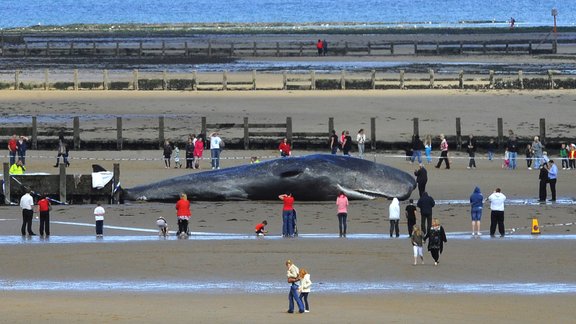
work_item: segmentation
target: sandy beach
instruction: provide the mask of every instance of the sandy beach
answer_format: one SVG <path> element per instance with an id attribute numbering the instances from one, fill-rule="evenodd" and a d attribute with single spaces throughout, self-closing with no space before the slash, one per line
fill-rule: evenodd
<path id="1" fill-rule="evenodd" d="M 145 203 L 106 206 L 106 224 L 104 240 L 94 238 L 92 205 L 55 206 L 51 213 L 52 237 L 48 240 L 20 238 L 21 210 L 16 206 L 0 206 L 0 284 L 4 298 L 0 321 L 13 323 L 48 322 L 95 322 L 116 323 L 180 321 L 203 322 L 331 322 L 354 323 L 397 322 L 505 322 L 540 323 L 544 321 L 571 322 L 571 301 L 576 293 L 574 235 L 575 170 L 559 170 L 558 198 L 569 203 L 509 205 L 506 209 L 507 237 L 491 239 L 488 234 L 489 210 L 484 210 L 481 238 L 471 238 L 468 204 L 439 203 L 434 212 L 448 232 L 448 243 L 437 268 L 426 253 L 424 265 L 414 266 L 403 216 L 400 239 L 388 238 L 388 200 L 354 201 L 350 207 L 348 239 L 337 238 L 336 208 L 333 202 L 297 203 L 300 237 L 291 241 L 279 238 L 281 202 L 192 202 L 191 239 L 157 238 L 154 220 L 162 214 L 174 230 L 175 216 L 173 204 Z M 496 137 L 496 118 L 503 117 L 505 130 L 512 129 L 524 140 L 538 134 L 539 118 L 546 118 L 548 138 L 576 138 L 570 123 L 576 94 L 572 91 L 466 91 L 453 90 L 391 91 L 229 92 L 118 92 L 0 91 L 0 113 L 8 118 L 16 114 L 60 116 L 104 115 L 82 123 L 82 139 L 115 138 L 115 124 L 109 116 L 126 116 L 125 138 L 156 138 L 157 116 L 167 114 L 167 138 L 181 141 L 191 132 L 199 133 L 201 115 L 211 122 L 240 122 L 245 115 L 255 122 L 282 122 L 288 116 L 293 117 L 295 131 L 327 131 L 328 117 L 334 117 L 336 130 L 368 128 L 370 117 L 377 117 L 377 138 L 408 141 L 414 117 L 420 117 L 420 134 L 455 134 L 454 117 L 462 117 L 463 133 Z M 437 200 L 467 200 L 476 184 L 486 196 L 499 186 L 509 198 L 530 201 L 537 197 L 538 173 L 523 166 L 514 171 L 501 169 L 501 160 L 489 162 L 479 153 L 477 170 L 468 170 L 465 152 L 452 152 L 452 169 L 436 169 L 429 165 L 428 192 Z M 94 162 L 110 170 L 115 162 L 121 163 L 121 181 L 126 188 L 189 173 L 186 169 L 164 169 L 159 151 L 73 151 L 69 174 L 88 174 Z M 310 271 L 314 283 L 310 314 L 286 314 L 287 306 L 284 260 L 289 258 Z M 249 156 L 276 156 L 276 150 L 224 150 L 223 167 L 246 163 Z M 54 172 L 54 151 L 29 151 L 29 172 Z M 404 152 L 379 151 L 366 157 L 413 173 L 415 166 L 398 156 Z M 255 224 L 265 218 L 269 223 L 270 236 L 258 240 L 251 234 Z M 541 236 L 530 236 L 531 217 L 538 217 L 543 230 Z M 221 129 L 224 138 L 241 138 L 240 129 Z M 295 147 L 294 155 L 312 153 Z M 549 155 L 557 160 L 558 151 L 550 150 Z M 71 127 L 72 119 L 59 125 Z M 436 163 L 437 145 L 433 153 Z"/>

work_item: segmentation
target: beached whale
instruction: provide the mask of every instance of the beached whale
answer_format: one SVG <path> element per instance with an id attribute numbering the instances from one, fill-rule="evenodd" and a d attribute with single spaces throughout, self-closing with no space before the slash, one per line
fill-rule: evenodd
<path id="1" fill-rule="evenodd" d="M 297 201 L 318 201 L 335 200 L 339 192 L 343 191 L 351 199 L 373 199 L 377 197 L 396 197 L 401 200 L 407 199 L 416 186 L 415 181 L 411 175 L 398 169 L 358 158 L 325 154 L 316 154 L 307 156 L 283 158 L 252 164 L 191 174 L 129 189 L 123 189 L 124 200 L 171 201 L 176 201 L 181 192 L 186 193 L 191 200 L 209 201 L 226 200 L 277 200 L 279 194 L 291 192 Z"/>

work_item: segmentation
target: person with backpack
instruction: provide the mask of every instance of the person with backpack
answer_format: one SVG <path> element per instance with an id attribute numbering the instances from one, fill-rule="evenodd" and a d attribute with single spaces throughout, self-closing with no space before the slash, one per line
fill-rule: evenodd
<path id="1" fill-rule="evenodd" d="M 441 226 L 438 218 L 434 218 L 432 222 L 432 226 L 424 238 L 425 241 L 428 240 L 428 250 L 431 254 L 435 262 L 434 263 L 436 267 L 439 262 L 439 257 L 443 250 L 443 245 L 447 240 L 445 232 L 443 227 Z"/>

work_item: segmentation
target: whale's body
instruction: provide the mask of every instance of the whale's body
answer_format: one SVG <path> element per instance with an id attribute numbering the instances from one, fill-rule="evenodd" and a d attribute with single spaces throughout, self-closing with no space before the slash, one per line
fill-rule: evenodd
<path id="1" fill-rule="evenodd" d="M 190 174 L 124 190 L 124 198 L 129 200 L 174 201 L 178 199 L 180 193 L 186 193 L 191 200 L 204 201 L 233 200 L 276 200 L 280 194 L 291 192 L 297 200 L 316 201 L 334 200 L 341 190 L 351 199 L 373 199 L 377 197 L 396 197 L 401 200 L 407 199 L 416 186 L 415 180 L 408 173 L 392 167 L 353 157 L 322 154 L 307 155 L 309 156 L 283 158 L 252 164 Z"/>

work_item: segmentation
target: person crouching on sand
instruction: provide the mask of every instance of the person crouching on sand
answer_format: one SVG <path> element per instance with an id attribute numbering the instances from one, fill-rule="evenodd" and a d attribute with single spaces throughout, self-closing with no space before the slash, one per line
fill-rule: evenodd
<path id="1" fill-rule="evenodd" d="M 264 236 L 264 235 L 269 232 L 265 230 L 265 226 L 268 224 L 266 220 L 263 221 L 255 226 L 255 234 L 258 236 Z"/>
<path id="2" fill-rule="evenodd" d="M 178 225 L 178 229 L 177 236 L 187 237 L 189 234 L 188 225 L 190 217 L 191 219 L 190 203 L 185 193 L 180 193 L 180 200 L 177 202 L 175 207 L 177 211 Z"/>
<path id="3" fill-rule="evenodd" d="M 157 218 L 156 224 L 159 229 L 159 236 L 161 236 L 166 237 L 168 233 L 168 224 L 164 217 L 161 216 Z"/>

